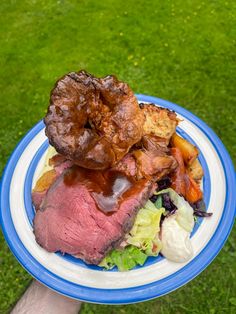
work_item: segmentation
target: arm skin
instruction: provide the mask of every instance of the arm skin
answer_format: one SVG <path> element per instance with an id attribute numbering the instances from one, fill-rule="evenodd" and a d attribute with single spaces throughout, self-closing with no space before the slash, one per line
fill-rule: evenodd
<path id="1" fill-rule="evenodd" d="M 57 293 L 36 281 L 34 279 L 33 281 L 11 312 L 11 314 L 35 314 L 33 313 L 42 314 L 77 314 L 79 311 L 81 306 L 81 302 L 73 299 L 71 299 Z"/>

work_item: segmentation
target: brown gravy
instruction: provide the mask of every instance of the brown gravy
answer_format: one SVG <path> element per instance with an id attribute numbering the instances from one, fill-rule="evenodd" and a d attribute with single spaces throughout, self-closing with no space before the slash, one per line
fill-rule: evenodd
<path id="1" fill-rule="evenodd" d="M 105 171 L 85 169 L 75 165 L 67 170 L 64 176 L 64 184 L 68 186 L 72 186 L 79 183 L 87 187 L 95 201 L 97 205 L 98 209 L 106 213 L 114 212 L 118 209 L 118 205 L 124 193 L 130 191 L 134 185 L 135 180 L 118 171 L 112 170 L 105 170 Z"/>

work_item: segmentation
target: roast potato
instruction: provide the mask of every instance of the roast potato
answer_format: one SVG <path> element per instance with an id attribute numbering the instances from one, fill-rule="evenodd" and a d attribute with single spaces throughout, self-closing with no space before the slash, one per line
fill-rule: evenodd
<path id="1" fill-rule="evenodd" d="M 175 133 L 174 133 L 172 137 L 171 138 L 171 146 L 179 148 L 182 154 L 184 161 L 187 166 L 192 164 L 196 159 L 199 153 L 197 148 L 186 140 L 181 137 Z"/>
<path id="2" fill-rule="evenodd" d="M 198 159 L 197 158 L 192 162 L 193 163 L 187 166 L 187 171 L 190 177 L 194 179 L 196 181 L 200 181 L 203 176 L 204 175 L 202 167 Z"/>

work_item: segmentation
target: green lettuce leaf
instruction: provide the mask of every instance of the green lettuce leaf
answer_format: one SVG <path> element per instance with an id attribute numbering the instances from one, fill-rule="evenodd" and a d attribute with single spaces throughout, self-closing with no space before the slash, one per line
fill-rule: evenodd
<path id="1" fill-rule="evenodd" d="M 158 208 L 149 200 L 144 207 L 140 209 L 135 221 L 134 225 L 129 234 L 126 240 L 128 243 L 141 249 L 149 256 L 157 256 L 161 248 L 161 243 L 158 237 L 158 234 L 160 230 L 160 222 L 161 216 L 165 210 L 164 208 Z"/>
<path id="2" fill-rule="evenodd" d="M 148 256 L 157 256 L 161 248 L 161 242 L 158 237 L 160 229 L 160 222 L 161 216 L 165 210 L 164 208 L 156 208 L 161 206 L 160 200 L 155 206 L 151 201 L 148 201 L 144 207 L 140 209 L 138 213 L 135 221 L 133 227 L 130 232 L 126 237 L 125 241 L 126 247 L 123 249 L 117 249 L 110 252 L 102 261 L 99 266 L 107 268 L 105 269 L 110 269 L 117 266 L 120 271 L 125 271 L 133 268 L 137 265 L 143 265 L 146 260 Z"/>
<path id="3" fill-rule="evenodd" d="M 122 250 L 114 250 L 109 253 L 102 261 L 99 265 L 99 266 L 107 268 L 105 269 L 110 269 L 116 266 L 118 267 L 119 271 L 125 271 L 129 270 L 133 268 L 137 265 L 141 265 L 142 266 L 145 262 L 148 256 L 136 247 L 130 245 L 126 247 Z"/>
<path id="4" fill-rule="evenodd" d="M 159 209 L 163 207 L 162 204 L 162 198 L 160 194 L 155 202 L 155 205 L 157 209 Z"/>
<path id="5" fill-rule="evenodd" d="M 161 191 L 157 193 L 154 194 L 159 195 L 167 193 L 168 193 L 172 201 L 177 208 L 176 215 L 176 220 L 182 228 L 186 230 L 187 232 L 191 232 L 194 226 L 194 222 L 193 209 L 188 202 L 171 188 L 167 188 L 167 189 Z"/>

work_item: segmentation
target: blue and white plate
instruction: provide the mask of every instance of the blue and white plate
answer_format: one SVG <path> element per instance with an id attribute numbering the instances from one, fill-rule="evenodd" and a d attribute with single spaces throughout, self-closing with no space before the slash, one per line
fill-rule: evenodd
<path id="1" fill-rule="evenodd" d="M 161 257 L 149 258 L 143 267 L 139 267 L 128 272 L 121 273 L 116 270 L 108 271 L 101 270 L 99 267 L 87 265 L 80 260 L 68 255 L 63 256 L 58 253 L 49 253 L 40 247 L 35 241 L 32 226 L 34 211 L 31 201 L 31 190 L 43 166 L 48 145 L 47 139 L 44 133 L 44 125 L 42 121 L 33 127 L 17 146 L 6 166 L 1 185 L 1 225 L 6 240 L 14 255 L 25 269 L 37 280 L 60 293 L 70 297 L 90 302 L 113 304 L 124 304 L 138 302 L 158 297 L 168 293 L 180 287 L 198 275 L 215 257 L 223 246 L 229 234 L 233 224 L 235 215 L 236 201 L 234 191 L 236 184 L 234 169 L 230 158 L 221 141 L 205 123 L 188 111 L 174 104 L 164 100 L 148 96 L 138 95 L 139 102 L 151 102 L 176 111 L 179 117 L 183 119 L 178 128 L 178 133 L 199 147 L 200 153 L 200 161 L 204 169 L 203 189 L 208 211 L 213 212 L 213 217 L 205 219 L 195 226 L 191 239 L 194 251 L 194 256 L 189 262 L 181 264 L 173 263 Z"/>

